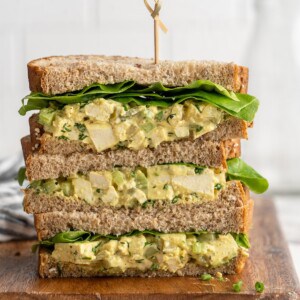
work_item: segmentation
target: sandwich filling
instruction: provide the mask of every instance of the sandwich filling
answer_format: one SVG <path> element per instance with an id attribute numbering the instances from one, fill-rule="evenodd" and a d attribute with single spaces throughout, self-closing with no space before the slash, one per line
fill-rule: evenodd
<path id="1" fill-rule="evenodd" d="M 49 195 L 75 199 L 86 202 L 90 205 L 96 206 L 107 205 L 115 207 L 134 207 L 139 206 L 146 207 L 153 204 L 157 201 L 171 204 L 210 201 L 216 199 L 221 189 L 226 187 L 226 175 L 224 170 L 206 168 L 191 164 L 167 164 L 153 166 L 146 168 L 139 167 L 133 170 L 126 168 L 117 168 L 107 171 L 93 171 L 86 174 L 78 174 L 67 178 L 51 179 L 32 182 L 30 186 L 37 193 L 44 193 Z"/>
<path id="2" fill-rule="evenodd" d="M 227 264 L 239 255 L 248 255 L 247 250 L 250 246 L 247 236 L 243 234 L 222 234 L 202 232 L 176 233 L 161 233 L 147 230 L 143 232 L 134 232 L 120 236 L 111 236 L 91 235 L 87 238 L 74 238 L 68 239 L 69 232 L 58 234 L 52 239 L 41 243 L 52 249 L 51 255 L 54 260 L 58 262 L 63 262 L 81 265 L 86 267 L 99 269 L 99 273 L 116 274 L 124 272 L 129 269 L 133 269 L 145 272 L 148 270 L 162 270 L 174 273 L 183 268 L 189 263 L 194 263 L 200 266 L 210 268 L 215 268 Z M 79 232 L 78 236 L 83 235 L 83 232 Z"/>
<path id="3" fill-rule="evenodd" d="M 43 125 L 46 132 L 59 139 L 81 141 L 86 144 L 90 145 L 98 152 L 111 148 L 118 148 L 123 147 L 138 150 L 149 147 L 154 148 L 163 142 L 169 142 L 185 138 L 195 139 L 213 130 L 229 115 L 217 107 L 198 101 L 188 100 L 182 103 L 177 103 L 165 108 L 156 106 L 138 105 L 134 103 L 124 104 L 113 100 L 101 98 L 82 104 L 74 104 L 66 105 L 60 110 L 55 110 L 51 108 L 42 109 L 39 115 L 39 122 Z"/>

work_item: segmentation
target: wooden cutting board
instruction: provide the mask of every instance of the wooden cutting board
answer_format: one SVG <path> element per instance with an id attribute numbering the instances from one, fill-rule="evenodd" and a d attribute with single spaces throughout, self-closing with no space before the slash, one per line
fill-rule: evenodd
<path id="1" fill-rule="evenodd" d="M 190 277 L 156 278 L 143 279 L 139 278 L 107 278 L 75 279 L 40 279 L 37 274 L 37 255 L 31 253 L 30 248 L 33 241 L 4 243 L 0 244 L 0 299 L 113 299 L 226 299 L 300 299 L 299 284 L 284 237 L 279 226 L 273 202 L 269 200 L 257 200 L 255 204 L 254 221 L 253 229 L 251 233 L 251 255 L 242 274 L 227 276 L 226 282 L 221 282 L 214 279 L 209 282 Z M 240 280 L 244 281 L 242 292 L 236 294 L 232 290 L 232 284 Z M 263 294 L 256 293 L 254 286 L 256 281 L 262 281 L 265 285 L 265 290 Z"/>

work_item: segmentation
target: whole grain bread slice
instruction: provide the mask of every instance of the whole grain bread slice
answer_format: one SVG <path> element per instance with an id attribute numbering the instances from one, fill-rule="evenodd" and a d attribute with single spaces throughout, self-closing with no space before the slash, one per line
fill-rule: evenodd
<path id="1" fill-rule="evenodd" d="M 47 94 L 53 95 L 80 90 L 93 83 L 112 84 L 121 82 L 127 80 L 133 80 L 142 85 L 149 85 L 156 82 L 160 82 L 165 85 L 174 87 L 186 85 L 196 80 L 210 80 L 226 88 L 235 92 L 246 93 L 248 85 L 248 68 L 231 63 L 227 63 L 211 61 L 160 61 L 159 64 L 154 64 L 153 60 L 133 57 L 93 55 L 71 55 L 69 56 L 55 56 L 42 58 L 28 62 L 28 71 L 29 87 L 32 92 L 41 92 Z"/>
<path id="2" fill-rule="evenodd" d="M 194 140 L 181 140 L 170 143 L 162 143 L 156 149 L 148 148 L 137 151 L 128 149 L 108 150 L 97 154 L 95 153 L 76 152 L 69 155 L 55 154 L 46 154 L 32 153 L 27 155 L 26 164 L 26 174 L 29 181 L 61 177 L 66 177 L 79 172 L 86 173 L 93 170 L 108 170 L 120 166 L 131 168 L 139 166 L 147 167 L 153 165 L 178 162 L 193 163 L 198 165 L 216 168 L 226 168 L 226 159 L 236 157 L 240 155 L 240 142 L 235 140 L 226 142 L 226 146 L 223 142 L 213 142 L 200 139 Z"/>
<path id="3" fill-rule="evenodd" d="M 115 277 L 162 277 L 185 276 L 198 276 L 202 274 L 207 273 L 214 275 L 218 272 L 225 274 L 236 274 L 241 272 L 247 260 L 247 256 L 240 250 L 238 256 L 233 259 L 227 264 L 214 268 L 204 267 L 192 262 L 187 263 L 185 267 L 173 273 L 168 271 L 158 270 L 148 270 L 145 272 L 134 269 L 129 269 L 124 272 L 122 272 L 112 275 Z M 39 265 L 38 265 L 40 277 L 45 278 L 68 277 L 103 277 L 112 276 L 106 271 L 87 265 L 70 263 L 68 262 L 59 262 L 52 257 L 50 251 L 45 249 L 40 249 L 39 252 Z"/>
<path id="4" fill-rule="evenodd" d="M 232 181 L 227 183 L 227 188 L 222 190 L 217 200 L 198 203 L 182 204 L 168 205 L 170 204 L 148 206 L 145 208 L 139 207 L 134 209 L 124 208 L 103 207 L 96 212 L 84 211 L 85 207 L 84 204 L 61 203 L 58 199 L 52 199 L 57 205 L 56 211 L 44 213 L 35 214 L 35 225 L 39 241 L 50 238 L 58 233 L 71 230 L 82 230 L 89 231 L 101 234 L 113 234 L 118 235 L 137 230 L 141 230 L 151 229 L 166 233 L 173 232 L 200 231 L 206 231 L 222 233 L 227 233 L 234 232 L 238 233 L 247 232 L 251 223 L 253 202 L 249 197 L 249 193 L 245 193 L 244 188 L 239 181 Z M 70 212 L 58 211 L 67 206 L 72 210 L 76 208 L 83 210 Z M 36 203 L 36 208 L 42 205 L 41 203 Z"/>
<path id="5" fill-rule="evenodd" d="M 43 132 L 43 128 L 38 122 L 38 115 L 33 115 L 29 120 L 32 144 L 32 148 L 34 151 L 39 150 L 39 153 L 56 154 L 69 155 L 76 152 L 84 152 L 88 153 L 92 152 L 96 153 L 96 150 L 92 146 L 82 142 L 83 141 L 68 141 L 60 139 L 49 134 Z M 248 124 L 243 120 L 231 117 L 220 124 L 216 129 L 212 131 L 207 133 L 200 137 L 201 140 L 212 141 L 220 141 L 234 139 L 248 139 L 247 130 Z"/>

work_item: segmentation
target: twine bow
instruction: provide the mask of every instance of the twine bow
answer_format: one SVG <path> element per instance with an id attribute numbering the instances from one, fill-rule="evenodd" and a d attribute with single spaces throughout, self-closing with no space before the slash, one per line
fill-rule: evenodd
<path id="1" fill-rule="evenodd" d="M 153 1 L 155 2 L 154 9 L 152 9 L 147 0 L 144 0 L 145 5 L 147 9 L 151 15 L 151 17 L 159 23 L 159 26 L 161 30 L 165 33 L 167 33 L 168 29 L 167 28 L 164 24 L 160 19 L 159 17 L 159 13 L 161 9 L 161 0 L 155 0 Z"/>

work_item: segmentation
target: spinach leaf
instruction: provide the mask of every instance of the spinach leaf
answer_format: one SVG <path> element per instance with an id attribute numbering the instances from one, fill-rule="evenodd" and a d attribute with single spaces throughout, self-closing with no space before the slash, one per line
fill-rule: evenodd
<path id="1" fill-rule="evenodd" d="M 189 99 L 206 102 L 219 108 L 225 111 L 229 114 L 247 121 L 253 121 L 254 116 L 258 108 L 259 104 L 258 100 L 254 97 L 250 95 L 241 94 L 226 90 L 224 87 L 207 80 L 197 80 L 190 84 L 182 87 L 175 87 L 169 88 L 164 86 L 160 83 L 155 83 L 147 87 L 140 86 L 133 81 L 124 81 L 120 83 L 107 85 L 95 83 L 87 87 L 80 91 L 66 93 L 52 96 L 41 93 L 34 92 L 26 96 L 22 100 L 22 106 L 19 111 L 20 115 L 25 115 L 27 111 L 38 110 L 48 107 L 52 103 L 55 107 L 60 108 L 64 105 L 76 103 L 84 103 L 99 98 L 111 99 L 124 104 L 134 103 L 137 105 L 142 105 L 164 107 L 168 107 L 175 103 L 180 103 Z M 25 104 L 25 99 L 28 102 Z"/>
<path id="2" fill-rule="evenodd" d="M 20 186 L 22 186 L 26 178 L 26 169 L 25 167 L 21 167 L 18 172 L 17 178 L 16 178 Z"/>
<path id="3" fill-rule="evenodd" d="M 227 176 L 229 180 L 239 180 L 249 187 L 250 190 L 258 194 L 263 193 L 267 190 L 269 185 L 267 180 L 258 173 L 251 167 L 244 162 L 244 161 L 239 158 L 235 158 L 233 159 L 227 160 L 227 164 L 228 168 L 227 172 Z"/>

